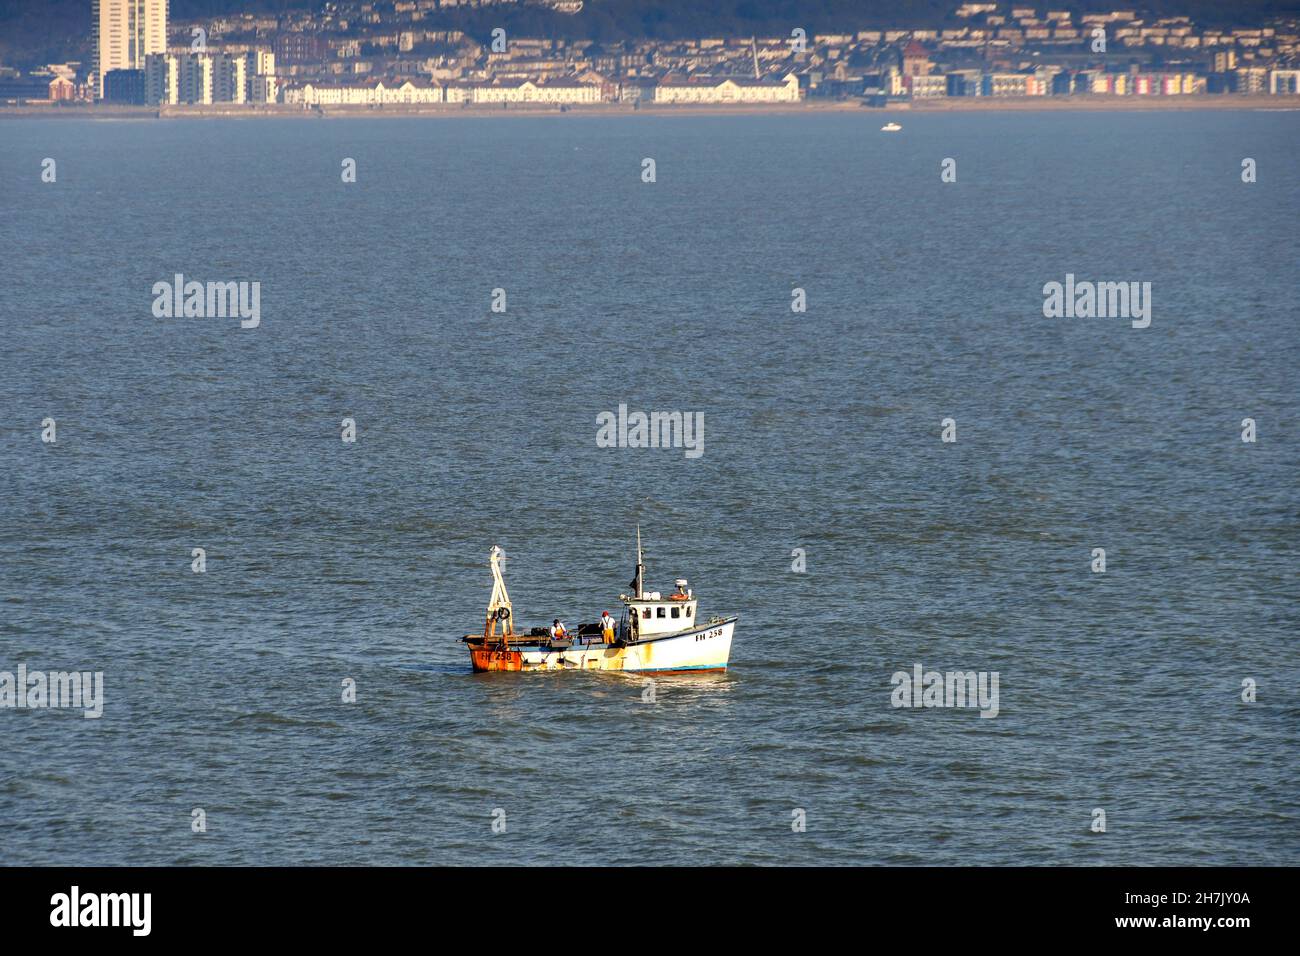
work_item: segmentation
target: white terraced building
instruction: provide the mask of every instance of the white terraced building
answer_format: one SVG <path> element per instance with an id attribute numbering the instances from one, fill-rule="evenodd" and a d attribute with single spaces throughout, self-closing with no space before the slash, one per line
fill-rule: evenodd
<path id="1" fill-rule="evenodd" d="M 466 103 L 485 104 L 546 104 L 559 105 L 600 103 L 603 96 L 599 85 L 572 80 L 534 81 L 530 80 L 508 81 L 477 85 L 452 83 L 446 86 L 411 80 L 400 81 L 390 80 L 364 84 L 305 84 L 284 90 L 284 103 L 301 105 L 357 105 Z"/>
<path id="2" fill-rule="evenodd" d="M 341 84 L 307 83 L 301 86 L 288 87 L 284 91 L 283 100 L 286 104 L 307 105 L 373 105 L 396 104 L 438 104 L 444 102 L 443 88 L 436 84 L 407 80 L 378 81 L 370 84 Z"/>
<path id="3" fill-rule="evenodd" d="M 599 86 L 593 83 L 585 83 L 575 80 L 561 80 L 539 81 L 524 80 L 502 82 L 473 87 L 474 103 L 530 103 L 553 104 L 588 104 L 601 102 L 601 91 Z"/>
<path id="4" fill-rule="evenodd" d="M 666 78 L 655 86 L 653 102 L 658 103 L 727 104 L 798 102 L 800 97 L 798 78 L 793 72 L 780 80 L 733 77 L 706 77 L 683 79 Z"/>

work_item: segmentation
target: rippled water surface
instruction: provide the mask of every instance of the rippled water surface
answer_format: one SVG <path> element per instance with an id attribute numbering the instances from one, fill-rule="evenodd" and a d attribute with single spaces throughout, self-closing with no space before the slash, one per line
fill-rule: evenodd
<path id="1" fill-rule="evenodd" d="M 1297 547 L 1300 536 L 1296 239 L 1300 113 L 1224 112 L 908 116 L 893 137 L 868 113 L 814 116 L 119 122 L 11 120 L 0 125 L 0 669 L 103 670 L 105 716 L 0 708 L 0 863 L 1053 864 L 1296 863 L 1299 848 Z M 459 636 L 478 627 L 490 588 L 487 548 L 502 544 L 516 613 L 524 623 L 592 620 L 628 586 L 639 520 L 655 587 L 688 576 L 708 613 L 741 615 L 728 674 L 660 679 L 651 705 L 638 679 L 612 674 L 472 675 Z M 175 275 L 261 282 L 261 327 L 224 318 L 154 319 L 152 285 Z M 1065 277 L 1152 282 L 1153 321 L 1043 318 L 1042 285 Z M 704 452 L 597 448 L 595 416 L 619 406 L 704 413 Z M 890 707 L 891 673 L 924 668 L 999 672 L 1001 712 Z M 1240 182 L 1242 157 L 1257 160 L 1258 183 Z M 358 442 L 339 441 L 342 418 L 356 418 Z M 958 182 L 940 183 L 943 158 L 957 159 Z M 792 288 L 807 289 L 808 312 L 791 313 Z M 507 289 L 508 312 L 489 311 L 492 289 Z M 207 549 L 207 573 L 190 572 L 193 547 Z M 57 160 L 57 183 L 40 182 L 42 158 Z M 57 420 L 57 443 L 40 442 L 43 418 Z M 1258 443 L 1239 440 L 1245 417 L 1258 422 Z M 939 441 L 945 417 L 957 421 L 957 443 Z M 1089 832 L 1095 807 L 1107 812 L 1107 833 Z M 356 679 L 358 702 L 341 703 L 343 679 Z M 656 159 L 657 183 L 640 181 L 644 157 Z M 794 548 L 807 549 L 807 573 L 791 572 Z M 346 157 L 357 160 L 358 182 L 340 182 Z M 1105 574 L 1089 571 L 1095 547 L 1107 553 Z"/>

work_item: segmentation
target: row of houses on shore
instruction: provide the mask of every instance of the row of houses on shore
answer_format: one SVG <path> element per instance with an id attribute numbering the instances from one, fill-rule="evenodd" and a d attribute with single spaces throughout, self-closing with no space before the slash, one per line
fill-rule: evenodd
<path id="1" fill-rule="evenodd" d="M 1157 68 L 1151 63 L 1132 63 L 1118 69 L 1090 64 L 1072 69 L 1050 62 L 1015 70 L 991 71 L 984 68 L 956 68 L 933 62 L 930 50 L 914 39 L 902 50 L 900 70 L 890 66 L 875 79 L 877 95 L 918 100 L 957 96 L 1024 97 L 1056 95 L 1167 96 L 1233 92 L 1251 94 L 1294 94 L 1300 91 L 1300 69 L 1237 65 L 1236 55 L 1226 51 L 1215 55 L 1212 72 L 1201 73 L 1185 68 Z M 830 74 L 832 88 L 851 91 L 859 85 L 864 89 L 873 82 L 865 74 L 854 77 L 843 69 Z"/>
<path id="2" fill-rule="evenodd" d="M 438 82 L 422 79 L 396 79 L 342 82 L 308 82 L 283 88 L 281 103 L 304 106 L 379 106 L 391 104 L 528 104 L 572 106 L 602 103 L 727 105 L 796 103 L 807 94 L 795 72 L 779 78 L 757 79 L 733 76 L 673 77 L 614 84 L 595 73 L 547 80 L 499 79 L 488 83 Z M 920 100 L 944 97 L 1026 97 L 1084 95 L 1131 96 L 1178 96 L 1230 91 L 1221 82 L 1212 90 L 1207 87 L 1207 77 L 1186 71 L 1114 72 L 1094 69 L 1074 71 L 1042 70 L 1021 72 L 992 72 L 973 70 L 909 76 L 893 72 L 860 82 L 854 93 L 871 97 Z M 1251 94 L 1300 95 L 1300 69 L 1238 70 L 1231 91 Z"/>
<path id="3" fill-rule="evenodd" d="M 1242 69 L 1231 75 L 1200 75 L 1186 71 L 1118 72 L 1093 69 L 1076 71 L 988 72 L 969 70 L 909 77 L 893 77 L 889 92 L 893 97 L 926 100 L 944 97 L 1017 97 L 1091 95 L 1124 96 L 1169 96 L 1232 92 L 1259 95 L 1300 95 L 1300 69 Z"/>
<path id="4" fill-rule="evenodd" d="M 766 104 L 799 102 L 800 96 L 799 78 L 792 72 L 780 78 L 714 77 L 685 77 L 667 76 L 659 80 L 614 84 L 595 72 L 571 77 L 541 80 L 525 79 L 499 79 L 488 83 L 440 82 L 418 79 L 338 82 L 309 82 L 284 88 L 282 95 L 284 104 L 315 106 L 410 104 L 521 104 L 576 105 L 615 102 L 670 104 Z"/>
<path id="5" fill-rule="evenodd" d="M 1300 95 L 1300 69 L 1245 67 L 1223 73 L 1200 74 L 1184 70 L 1141 70 L 1065 69 L 1049 66 L 1019 71 L 964 69 L 909 75 L 890 69 L 878 74 L 814 76 L 793 73 L 762 79 L 731 75 L 666 76 L 660 79 L 640 77 L 614 82 L 592 71 L 553 78 L 499 78 L 488 81 L 434 80 L 423 76 L 289 81 L 275 74 L 273 55 L 264 51 L 238 54 L 150 55 L 143 71 L 114 70 L 106 73 L 104 99 L 111 103 L 148 105 L 287 104 L 307 108 L 333 106 L 528 104 L 565 107 L 615 103 L 630 105 L 685 104 L 781 104 L 828 97 L 859 97 L 876 105 L 898 100 L 920 101 L 954 97 L 1173 96 L 1231 93 L 1253 95 Z M 88 96 L 68 69 L 48 79 L 34 79 L 10 92 L 0 77 L 0 103 L 15 93 L 25 102 L 71 102 Z"/>

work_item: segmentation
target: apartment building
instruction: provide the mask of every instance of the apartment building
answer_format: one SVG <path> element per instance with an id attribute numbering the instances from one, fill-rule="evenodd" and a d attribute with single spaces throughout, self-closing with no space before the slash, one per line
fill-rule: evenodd
<path id="1" fill-rule="evenodd" d="M 147 55 L 166 52 L 169 0 L 92 0 L 92 76 L 96 99 L 103 99 L 105 73 L 114 70 L 143 70 Z"/>

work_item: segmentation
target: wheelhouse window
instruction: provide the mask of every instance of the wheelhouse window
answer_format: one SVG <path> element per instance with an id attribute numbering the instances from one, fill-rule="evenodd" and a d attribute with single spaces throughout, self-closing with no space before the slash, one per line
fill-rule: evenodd
<path id="1" fill-rule="evenodd" d="M 657 610 L 657 618 L 666 618 L 666 608 L 660 606 Z"/>
<path id="2" fill-rule="evenodd" d="M 689 604 L 685 609 L 685 616 L 689 618 L 693 613 L 693 609 Z"/>
<path id="3" fill-rule="evenodd" d="M 671 610 L 671 618 L 680 618 L 680 609 L 677 607 L 673 607 Z"/>

